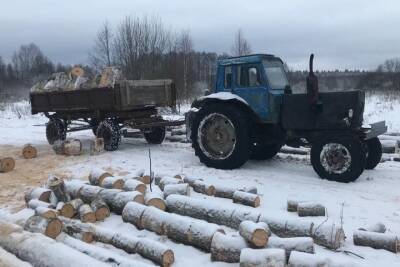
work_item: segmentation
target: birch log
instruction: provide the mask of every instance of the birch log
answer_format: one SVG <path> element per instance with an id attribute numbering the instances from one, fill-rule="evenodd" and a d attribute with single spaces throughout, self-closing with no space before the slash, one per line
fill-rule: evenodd
<path id="1" fill-rule="evenodd" d="M 182 179 L 184 183 L 188 183 L 191 186 L 193 186 L 194 182 L 198 180 L 203 181 L 203 179 L 201 179 L 189 176 L 184 175 L 183 177 L 181 176 L 176 175 L 175 177 L 177 178 L 178 176 L 180 180 L 181 179 Z"/>
<path id="2" fill-rule="evenodd" d="M 147 207 L 138 203 L 132 202 L 128 202 L 124 208 L 122 214 L 122 218 L 124 222 L 128 222 L 136 226 L 136 227 L 141 230 L 145 228 L 144 227 L 141 219 L 143 214 Z"/>
<path id="3" fill-rule="evenodd" d="M 79 211 L 79 209 L 83 204 L 84 206 L 84 202 L 80 199 L 74 199 L 67 203 L 72 206 L 73 210 L 73 215 L 72 217 L 76 215 Z"/>
<path id="4" fill-rule="evenodd" d="M 25 144 L 22 150 L 22 155 L 25 159 L 29 159 L 36 158 L 37 156 L 37 149 L 31 144 Z"/>
<path id="5" fill-rule="evenodd" d="M 19 259 L 13 254 L 12 254 L 0 247 L 0 266 L 3 267 L 33 267 L 30 263 L 23 261 Z"/>
<path id="6" fill-rule="evenodd" d="M 164 191 L 164 187 L 168 184 L 179 184 L 183 183 L 183 181 L 179 179 L 170 177 L 163 177 L 160 181 L 158 185 L 161 190 Z"/>
<path id="7" fill-rule="evenodd" d="M 325 207 L 322 205 L 318 203 L 306 202 L 299 202 L 297 206 L 297 212 L 300 217 L 311 216 L 325 216 Z"/>
<path id="8" fill-rule="evenodd" d="M 114 199 L 118 193 L 122 193 L 124 191 L 117 189 L 103 189 L 105 190 L 100 191 L 98 195 L 98 198 L 103 200 L 108 206 L 111 209 L 110 207 L 112 202 L 114 201 Z"/>
<path id="9" fill-rule="evenodd" d="M 50 202 L 50 200 L 51 190 L 46 188 L 38 187 L 36 187 L 26 193 L 25 194 L 25 201 L 27 204 L 30 200 L 35 199 L 37 199 L 44 202 Z"/>
<path id="10" fill-rule="evenodd" d="M 64 181 L 65 189 L 71 200 L 72 199 L 79 198 L 79 191 L 83 186 L 87 185 L 84 181 L 76 179 L 72 179 L 74 180 Z"/>
<path id="11" fill-rule="evenodd" d="M 87 204 L 84 204 L 79 207 L 79 216 L 81 221 L 84 222 L 92 222 L 92 223 L 96 222 L 96 216 L 92 208 Z"/>
<path id="12" fill-rule="evenodd" d="M 227 198 L 232 199 L 235 191 L 242 191 L 254 194 L 257 194 L 257 188 L 255 187 L 250 186 L 248 187 L 237 187 L 229 186 L 215 185 L 215 195 L 216 197 Z"/>
<path id="13" fill-rule="evenodd" d="M 193 182 L 192 186 L 194 191 L 196 192 L 210 196 L 216 195 L 215 194 L 215 187 L 212 185 L 204 181 L 200 180 L 197 180 Z"/>
<path id="14" fill-rule="evenodd" d="M 312 222 L 301 220 L 288 219 L 277 217 L 271 217 L 264 214 L 260 216 L 259 221 L 267 223 L 271 231 L 276 235 L 280 237 L 312 237 L 313 231 L 314 223 Z"/>
<path id="15" fill-rule="evenodd" d="M 286 267 L 286 257 L 284 249 L 254 249 L 246 248 L 242 250 L 240 257 L 240 267 Z"/>
<path id="16" fill-rule="evenodd" d="M 163 195 L 164 193 L 164 198 L 166 198 L 170 195 L 175 194 L 179 195 L 190 196 L 190 191 L 189 184 L 185 183 L 181 184 L 173 184 L 165 185 Z"/>
<path id="17" fill-rule="evenodd" d="M 15 160 L 13 158 L 9 157 L 0 157 L 0 173 L 2 172 L 4 173 L 9 172 L 13 170 L 15 166 Z"/>
<path id="18" fill-rule="evenodd" d="M 29 201 L 27 205 L 30 208 L 34 210 L 38 207 L 54 208 L 54 206 L 50 203 L 41 201 L 37 199 L 33 199 Z"/>
<path id="19" fill-rule="evenodd" d="M 103 180 L 107 177 L 111 177 L 112 175 L 111 173 L 104 171 L 100 169 L 92 169 L 90 173 L 88 178 L 91 185 L 99 186 L 101 185 Z"/>
<path id="20" fill-rule="evenodd" d="M 127 179 L 124 181 L 124 185 L 122 189 L 125 191 L 137 191 L 143 194 L 145 194 L 147 188 L 145 184 L 137 180 L 133 179 Z"/>
<path id="21" fill-rule="evenodd" d="M 11 253 L 15 255 L 20 259 L 28 262 L 37 267 L 51 267 L 55 266 L 60 267 L 69 267 L 73 266 L 88 267 L 96 266 L 97 267 L 105 267 L 109 265 L 96 260 L 90 257 L 41 234 L 36 233 L 32 233 L 25 231 L 20 227 L 16 225 L 2 222 L 0 222 L 0 246 Z M 56 252 L 62 252 L 62 257 L 60 257 L 60 253 L 54 253 Z"/>
<path id="22" fill-rule="evenodd" d="M 268 226 L 267 224 L 262 222 L 258 223 L 257 223 L 250 221 L 244 221 L 240 223 L 239 228 L 239 234 L 248 242 L 253 246 L 258 248 L 266 246 L 269 238 L 268 231 L 267 233 Z"/>
<path id="23" fill-rule="evenodd" d="M 124 185 L 124 181 L 122 178 L 118 177 L 108 177 L 104 178 L 101 184 L 101 187 L 109 189 L 123 189 Z"/>
<path id="24" fill-rule="evenodd" d="M 100 192 L 104 190 L 103 188 L 96 186 L 88 185 L 84 185 L 79 189 L 78 194 L 78 198 L 82 199 L 82 201 L 88 204 L 89 204 L 97 198 L 98 198 Z"/>
<path id="25" fill-rule="evenodd" d="M 161 195 L 154 192 L 147 192 L 144 198 L 144 201 L 145 205 L 150 206 L 152 206 L 164 211 L 166 210 L 166 205 L 164 200 L 162 196 Z"/>
<path id="26" fill-rule="evenodd" d="M 248 206 L 255 207 L 259 207 L 260 205 L 260 198 L 258 195 L 242 191 L 235 191 L 233 195 L 233 202 L 236 203 L 242 204 Z"/>
<path id="27" fill-rule="evenodd" d="M 40 206 L 35 209 L 35 215 L 43 217 L 47 219 L 56 218 L 58 213 L 56 210 Z"/>
<path id="28" fill-rule="evenodd" d="M 57 199 L 57 201 L 66 202 L 67 202 L 71 199 L 66 191 L 65 186 L 63 179 L 53 175 L 50 175 L 45 186 L 53 192 Z"/>
<path id="29" fill-rule="evenodd" d="M 96 221 L 101 221 L 110 216 L 110 212 L 109 208 L 105 202 L 101 199 L 97 198 L 95 200 L 94 199 L 90 205 L 90 206 L 94 212 L 95 213 Z"/>
<path id="30" fill-rule="evenodd" d="M 28 231 L 36 233 L 40 233 L 54 239 L 55 238 L 61 233 L 62 227 L 62 222 L 56 218 L 47 218 L 39 216 L 32 216 L 25 222 L 24 229 Z"/>
<path id="31" fill-rule="evenodd" d="M 288 261 L 288 267 L 318 267 L 343 266 L 341 265 L 332 265 L 330 261 L 329 261 L 324 257 L 319 256 L 314 254 L 312 254 L 296 251 L 292 251 L 292 252 Z"/>
<path id="32" fill-rule="evenodd" d="M 270 248 L 277 248 L 284 249 L 286 253 L 286 257 L 289 258 L 292 252 L 292 251 L 296 251 L 313 254 L 314 252 L 314 243 L 312 238 L 308 237 L 301 237 L 287 238 L 271 237 L 268 242 L 267 246 L 265 247 Z"/>
<path id="33" fill-rule="evenodd" d="M 322 246 L 335 250 L 339 248 L 344 242 L 346 237 L 343 228 L 333 223 L 325 223 L 323 224 L 315 227 L 313 230 L 312 239 L 313 237 L 315 243 Z"/>
<path id="34" fill-rule="evenodd" d="M 381 233 L 365 231 L 357 230 L 353 233 L 353 240 L 355 245 L 360 246 L 366 246 L 371 247 L 377 249 L 383 249 L 396 253 L 400 251 L 400 243 L 399 239 L 396 235 Z"/>
<path id="35" fill-rule="evenodd" d="M 69 203 L 59 202 L 57 205 L 56 210 L 58 211 L 59 215 L 69 218 L 72 218 L 74 216 L 75 212 L 74 206 Z"/>
<path id="36" fill-rule="evenodd" d="M 144 202 L 144 198 L 142 194 L 140 192 L 136 191 L 132 191 L 128 192 L 123 192 L 116 194 L 114 198 L 112 200 L 109 206 L 111 210 L 117 214 L 121 214 L 126 204 L 131 201 L 137 202 L 143 204 Z"/>
<path id="37" fill-rule="evenodd" d="M 299 201 L 295 200 L 288 200 L 287 203 L 287 211 L 290 212 L 297 212 L 297 209 Z"/>
<path id="38" fill-rule="evenodd" d="M 242 249 L 247 248 L 248 246 L 245 239 L 241 236 L 237 234 L 233 233 L 225 234 L 217 232 L 212 238 L 211 249 L 211 261 L 220 261 L 230 263 L 235 263 L 240 261 L 240 256 Z"/>

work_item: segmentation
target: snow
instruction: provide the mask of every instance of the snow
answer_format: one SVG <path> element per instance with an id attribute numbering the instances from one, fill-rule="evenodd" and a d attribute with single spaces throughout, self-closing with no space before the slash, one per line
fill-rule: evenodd
<path id="1" fill-rule="evenodd" d="M 261 206 L 253 210 L 272 217 L 285 218 L 289 221 L 302 221 L 296 213 L 286 212 L 287 199 L 318 202 L 327 208 L 327 216 L 311 218 L 317 226 L 328 218 L 338 226 L 343 220 L 343 226 L 347 239 L 337 253 L 315 244 L 316 255 L 350 265 L 371 266 L 400 266 L 400 254 L 353 245 L 353 232 L 360 228 L 367 228 L 377 222 L 385 224 L 389 234 L 400 235 L 400 163 L 391 161 L 382 163 L 374 170 L 366 170 L 356 182 L 344 184 L 320 179 L 309 164 L 309 155 L 289 155 L 280 153 L 270 161 L 250 161 L 238 170 L 220 170 L 208 168 L 199 162 L 190 144 L 174 143 L 166 142 L 160 145 L 149 145 L 142 139 L 123 139 L 119 151 L 107 152 L 91 157 L 87 151 L 80 156 L 72 157 L 56 156 L 57 161 L 43 162 L 49 159 L 47 155 L 54 154 L 45 137 L 45 124 L 48 119 L 41 115 L 31 116 L 25 113 L 28 102 L 8 106 L 0 114 L 0 153 L 13 155 L 16 160 L 16 167 L 14 172 L 0 175 L 1 182 L 0 195 L 1 206 L 12 208 L 20 207 L 24 199 L 14 197 L 17 193 L 25 191 L 27 186 L 37 186 L 40 182 L 44 183 L 48 175 L 36 174 L 29 170 L 24 169 L 25 163 L 32 162 L 41 168 L 49 168 L 50 172 L 67 177 L 73 177 L 87 180 L 88 175 L 92 169 L 99 168 L 121 176 L 128 172 L 133 176 L 141 169 L 148 171 L 148 149 L 151 149 L 153 171 L 172 177 L 179 173 L 202 179 L 206 182 L 217 187 L 243 188 L 256 187 L 261 198 Z M 210 254 L 189 246 L 174 242 L 167 238 L 145 230 L 139 230 L 131 224 L 123 222 L 121 216 L 112 215 L 99 225 L 135 236 L 143 236 L 164 243 L 174 251 L 176 260 L 174 267 L 183 267 L 187 266 L 236 267 L 240 265 L 210 261 Z M 390 132 L 400 132 L 400 101 L 385 102 L 380 96 L 368 96 L 365 111 L 366 123 L 386 119 Z M 19 154 L 22 146 L 29 142 L 38 148 L 38 158 L 29 161 L 21 158 Z M 192 192 L 191 197 L 210 200 L 214 205 L 230 206 L 232 199 L 215 198 Z M 68 137 L 78 138 L 83 141 L 84 150 L 88 148 L 89 142 L 93 137 L 91 130 L 68 134 Z M 342 251 L 350 251 L 365 258 L 363 259 Z M 10 179 L 10 186 L 6 186 L 6 179 Z M 22 181 L 16 179 L 20 177 L 27 177 Z M 143 261 L 142 257 L 134 260 Z M 25 208 L 22 213 L 28 212 Z"/>
<path id="2" fill-rule="evenodd" d="M 247 105 L 248 105 L 247 101 L 237 95 L 233 94 L 229 92 L 217 92 L 219 93 L 214 93 L 209 95 L 200 97 L 198 100 L 211 99 L 217 99 L 225 101 L 228 100 L 237 100 Z"/>

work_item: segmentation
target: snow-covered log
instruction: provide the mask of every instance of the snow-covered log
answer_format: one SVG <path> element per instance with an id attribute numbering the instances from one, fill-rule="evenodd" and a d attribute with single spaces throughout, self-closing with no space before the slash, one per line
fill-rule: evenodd
<path id="1" fill-rule="evenodd" d="M 55 266 L 60 267 L 69 267 L 73 266 L 88 267 L 96 266 L 97 267 L 105 267 L 109 265 L 94 259 L 80 252 L 41 234 L 36 233 L 32 233 L 25 231 L 20 227 L 16 225 L 8 223 L 0 222 L 0 246 L 11 253 L 15 255 L 20 259 L 28 262 L 34 266 L 41 267 L 51 267 Z"/>
<path id="2" fill-rule="evenodd" d="M 84 185 L 79 189 L 78 194 L 78 198 L 82 199 L 82 201 L 88 204 L 89 204 L 96 199 L 101 191 L 104 190 L 102 187 L 95 186 L 89 185 Z"/>
<path id="3" fill-rule="evenodd" d="M 54 239 L 55 238 L 61 233 L 62 229 L 62 223 L 59 219 L 55 218 L 47 218 L 39 216 L 32 216 L 25 222 L 24 229 L 28 231 L 36 233 L 40 233 Z"/>
<path id="4" fill-rule="evenodd" d="M 211 261 L 219 261 L 231 263 L 235 263 L 240 261 L 240 256 L 242 249 L 247 248 L 248 246 L 246 240 L 241 236 L 235 233 L 231 233 L 225 234 L 217 232 L 213 235 L 211 246 Z"/>
<path id="5" fill-rule="evenodd" d="M 258 195 L 242 191 L 235 191 L 233 195 L 233 202 L 236 203 L 242 204 L 248 206 L 255 207 L 259 207 L 260 205 L 260 198 Z"/>
<path id="6" fill-rule="evenodd" d="M 96 221 L 101 221 L 103 220 L 110 215 L 110 211 L 108 206 L 107 205 L 102 199 L 101 199 L 98 198 L 94 199 L 90 205 L 90 206 L 94 212 L 95 213 Z"/>
<path id="7" fill-rule="evenodd" d="M 145 184 L 137 180 L 133 179 L 126 179 L 124 182 L 123 190 L 126 191 L 139 191 L 140 193 L 145 194 L 147 188 Z"/>
<path id="8" fill-rule="evenodd" d="M 37 199 L 44 202 L 50 202 L 50 198 L 51 190 L 47 188 L 37 187 L 29 191 L 30 192 L 25 193 L 25 201 L 27 204 L 30 200 L 34 199 Z"/>
<path id="9" fill-rule="evenodd" d="M 111 173 L 104 171 L 101 169 L 92 169 L 90 173 L 88 178 L 91 185 L 99 186 L 101 185 L 103 180 L 107 177 L 111 177 L 112 175 Z"/>
<path id="10" fill-rule="evenodd" d="M 137 241 L 137 244 L 135 248 L 135 252 L 159 264 L 164 267 L 168 267 L 172 265 L 173 264 L 175 260 L 173 251 L 160 243 L 146 238 L 142 238 Z"/>
<path id="11" fill-rule="evenodd" d="M 191 186 L 193 186 L 193 183 L 198 180 L 203 181 L 203 179 L 198 178 L 185 175 L 177 175 L 174 177 L 182 180 L 184 181 L 182 182 L 189 184 Z"/>
<path id="12" fill-rule="evenodd" d="M 80 228 L 78 224 L 68 223 L 63 223 L 63 229 L 62 230 L 62 231 L 71 236 L 82 241 L 87 243 L 91 243 L 94 241 L 95 237 L 89 226 L 85 227 L 81 227 Z M 64 219 L 60 217 L 60 219 L 62 222 L 65 220 Z"/>
<path id="13" fill-rule="evenodd" d="M 216 232 L 224 232 L 219 226 L 195 219 L 165 212 L 153 207 L 144 206 L 138 203 L 130 202 L 125 207 L 122 214 L 123 221 L 134 224 L 137 228 L 149 230 L 161 234 L 167 235 L 170 239 L 202 249 L 206 251 L 210 251 L 212 238 Z"/>
<path id="14" fill-rule="evenodd" d="M 15 166 L 15 160 L 13 158 L 9 157 L 0 157 L 0 173 L 4 173 L 9 172 L 13 170 Z"/>
<path id="15" fill-rule="evenodd" d="M 83 186 L 87 185 L 84 181 L 76 179 L 72 179 L 74 180 L 64 181 L 66 193 L 67 192 L 72 200 L 79 197 L 79 191 Z"/>
<path id="16" fill-rule="evenodd" d="M 366 246 L 371 247 L 377 249 L 383 249 L 396 253 L 400 251 L 400 243 L 399 239 L 396 235 L 383 233 L 372 232 L 366 231 L 356 230 L 353 234 L 353 240 L 355 245 L 360 246 Z"/>
<path id="17" fill-rule="evenodd" d="M 25 159 L 29 159 L 36 158 L 37 156 L 37 149 L 31 144 L 25 144 L 22 150 L 22 155 Z"/>
<path id="18" fill-rule="evenodd" d="M 29 201 L 27 205 L 30 208 L 34 210 L 38 207 L 54 208 L 53 204 L 47 202 L 41 201 L 37 199 L 33 199 Z"/>
<path id="19" fill-rule="evenodd" d="M 67 202 L 70 200 L 70 196 L 69 195 L 66 191 L 65 188 L 65 184 L 62 178 L 60 178 L 54 175 L 50 175 L 45 186 L 53 192 L 56 197 L 58 202 Z"/>
<path id="20" fill-rule="evenodd" d="M 77 239 L 70 237 L 66 235 L 60 235 L 57 239 L 57 241 L 61 242 L 66 245 L 70 247 L 102 262 L 115 264 L 115 266 L 124 267 L 132 267 L 130 266 L 139 267 L 149 267 L 153 266 L 142 262 L 130 259 L 108 249 L 88 244 Z"/>
<path id="21" fill-rule="evenodd" d="M 0 247 L 0 266 L 5 267 L 32 267 L 32 265 L 30 263 L 23 261 L 19 259 L 14 255 L 12 254 Z"/>
<path id="22" fill-rule="evenodd" d="M 306 253 L 310 253 L 313 254 L 314 252 L 314 243 L 312 238 L 308 237 L 299 237 L 287 238 L 271 237 L 268 241 L 267 248 L 276 248 L 285 249 L 287 259 L 291 255 L 292 251 L 298 251 Z"/>
<path id="23" fill-rule="evenodd" d="M 82 152 L 82 144 L 80 140 L 78 139 L 70 139 L 72 140 L 67 140 L 63 141 L 63 151 L 65 155 L 70 156 L 77 156 L 81 154 Z"/>
<path id="24" fill-rule="evenodd" d="M 269 229 L 267 224 L 263 222 L 256 223 L 252 221 L 244 221 L 240 223 L 239 228 L 239 234 L 248 242 L 253 246 L 258 247 L 265 247 L 267 244 L 269 237 L 268 233 Z"/>
<path id="25" fill-rule="evenodd" d="M 42 207 L 40 206 L 35 209 L 35 215 L 43 217 L 48 219 L 53 218 L 57 218 L 58 213 L 57 210 L 51 209 L 46 207 Z"/>
<path id="26" fill-rule="evenodd" d="M 255 187 L 249 186 L 251 187 L 239 187 L 229 186 L 223 185 L 225 186 L 219 185 L 214 185 L 215 189 L 215 195 L 216 197 L 227 198 L 232 199 L 235 191 L 242 191 L 254 194 L 257 194 L 257 188 Z"/>
<path id="27" fill-rule="evenodd" d="M 124 192 L 124 191 L 117 189 L 105 189 L 101 191 L 100 191 L 98 195 L 98 198 L 102 199 L 110 208 L 111 204 L 118 193 L 120 193 Z"/>
<path id="28" fill-rule="evenodd" d="M 163 195 L 164 193 L 164 198 L 166 198 L 170 195 L 174 194 L 188 196 L 190 195 L 190 189 L 189 184 L 185 183 L 181 184 L 171 184 L 165 185 Z"/>
<path id="29" fill-rule="evenodd" d="M 96 217 L 94 212 L 92 208 L 87 204 L 84 204 L 79 207 L 79 217 L 82 222 L 96 222 Z"/>
<path id="30" fill-rule="evenodd" d="M 326 247 L 330 249 L 337 249 L 344 243 L 345 239 L 345 234 L 343 228 L 333 223 L 324 223 L 324 224 L 317 226 L 316 225 L 313 229 L 312 239 L 313 238 L 315 243 L 322 246 Z"/>
<path id="31" fill-rule="evenodd" d="M 317 255 L 303 252 L 296 251 L 292 251 L 289 258 L 288 263 L 288 267 L 320 267 L 331 266 L 329 261 L 324 257 L 321 257 Z"/>
<path id="32" fill-rule="evenodd" d="M 246 248 L 241 251 L 240 258 L 240 267 L 286 267 L 286 257 L 284 249 L 275 249 L 271 248 L 263 249 L 256 249 Z"/>
<path id="33" fill-rule="evenodd" d="M 211 223 L 225 225 L 237 229 L 242 221 L 250 220 L 257 223 L 260 216 L 260 211 L 247 207 L 243 207 L 242 205 L 232 204 L 225 204 L 215 203 L 215 201 L 207 199 L 197 199 L 179 195 L 169 195 L 166 200 L 168 210 L 175 213 L 207 221 Z"/>
<path id="34" fill-rule="evenodd" d="M 163 177 L 160 181 L 158 185 L 161 190 L 164 191 L 164 189 L 165 185 L 170 184 L 180 184 L 184 182 L 180 179 L 169 177 Z"/>
<path id="35" fill-rule="evenodd" d="M 386 231 L 386 226 L 382 223 L 376 223 L 370 226 L 365 229 L 366 228 L 359 228 L 359 230 L 374 232 L 381 233 L 385 233 Z"/>
<path id="36" fill-rule="evenodd" d="M 322 205 L 318 203 L 306 202 L 299 202 L 297 206 L 297 212 L 300 217 L 311 216 L 325 216 L 325 207 Z"/>
<path id="37" fill-rule="evenodd" d="M 295 200 L 287 200 L 287 211 L 290 212 L 297 212 L 297 209 L 299 201 Z"/>
<path id="38" fill-rule="evenodd" d="M 79 210 L 79 209 L 84 203 L 81 199 L 77 198 L 78 199 L 74 199 L 67 203 L 72 206 L 73 210 L 73 216 L 71 218 L 77 214 Z M 66 216 L 64 216 L 68 218 L 70 217 Z"/>
<path id="39" fill-rule="evenodd" d="M 70 203 L 59 202 L 56 207 L 57 212 L 58 210 L 59 215 L 69 218 L 72 218 L 74 216 L 75 212 L 74 206 Z"/>
<path id="40" fill-rule="evenodd" d="M 142 175 L 138 175 L 132 178 L 135 179 L 144 183 L 145 184 L 149 184 L 153 181 L 151 181 L 151 176 L 149 175 L 144 175 L 144 171 Z"/>
<path id="41" fill-rule="evenodd" d="M 118 177 L 105 177 L 101 183 L 101 187 L 109 189 L 123 189 L 124 185 L 124 181 L 122 178 Z"/>
<path id="42" fill-rule="evenodd" d="M 111 210 L 117 214 L 121 214 L 126 204 L 131 201 L 137 202 L 143 204 L 144 202 L 144 197 L 140 192 L 136 191 L 127 191 L 129 192 L 125 192 L 117 193 L 110 203 L 109 206 Z"/>
<path id="43" fill-rule="evenodd" d="M 314 223 L 312 222 L 301 220 L 287 219 L 279 217 L 272 217 L 264 214 L 260 216 L 259 221 L 267 223 L 271 231 L 276 235 L 280 237 L 311 237 L 313 232 Z"/>
<path id="44" fill-rule="evenodd" d="M 166 210 L 166 205 L 162 195 L 158 194 L 154 192 L 147 192 L 144 198 L 144 201 L 145 205 L 150 206 L 152 206 L 164 211 Z"/>
<path id="45" fill-rule="evenodd" d="M 192 187 L 195 192 L 196 192 L 210 196 L 216 195 L 215 194 L 215 187 L 212 185 L 204 181 L 200 180 L 197 180 L 193 182 Z"/>

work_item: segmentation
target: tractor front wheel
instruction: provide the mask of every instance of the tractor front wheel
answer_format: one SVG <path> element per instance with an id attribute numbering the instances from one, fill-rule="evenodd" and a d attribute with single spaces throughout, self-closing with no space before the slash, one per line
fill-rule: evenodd
<path id="1" fill-rule="evenodd" d="M 381 161 L 382 155 L 382 146 L 380 140 L 376 137 L 371 139 L 370 139 L 365 142 L 367 146 L 367 155 L 366 168 L 367 170 L 371 170 L 375 168 L 379 163 Z"/>
<path id="2" fill-rule="evenodd" d="M 366 165 L 366 152 L 362 143 L 358 138 L 350 135 L 339 136 L 335 135 L 329 136 L 320 137 L 313 142 L 311 150 L 311 162 L 314 169 L 321 178 L 339 182 L 346 182 L 344 183 L 355 181 L 362 173 Z"/>

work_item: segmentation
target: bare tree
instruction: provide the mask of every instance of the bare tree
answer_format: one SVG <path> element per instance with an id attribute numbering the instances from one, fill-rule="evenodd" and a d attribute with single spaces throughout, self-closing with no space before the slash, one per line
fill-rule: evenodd
<path id="1" fill-rule="evenodd" d="M 400 58 L 393 58 L 395 59 L 390 59 L 386 60 L 383 64 L 379 65 L 377 69 L 378 72 L 400 72 Z"/>
<path id="2" fill-rule="evenodd" d="M 90 61 L 92 65 L 95 69 L 101 69 L 107 66 L 112 66 L 112 49 L 113 35 L 112 30 L 108 22 L 106 21 L 99 30 L 95 39 L 95 43 L 94 45 L 93 52 L 89 54 Z"/>
<path id="3" fill-rule="evenodd" d="M 193 50 L 193 44 L 191 36 L 189 30 L 185 30 L 181 32 L 181 33 L 178 40 L 178 50 L 181 55 L 182 59 L 183 69 L 183 94 L 185 98 L 187 98 L 189 93 L 188 92 L 188 80 L 189 70 L 191 62 L 191 54 Z"/>
<path id="4" fill-rule="evenodd" d="M 243 33 L 241 29 L 239 29 L 236 34 L 235 36 L 234 43 L 231 49 L 232 55 L 235 56 L 242 56 L 246 55 L 251 54 L 251 49 L 250 45 L 246 39 L 244 37 Z"/>

